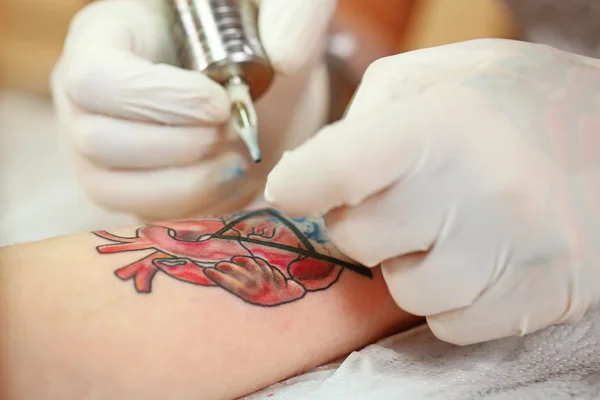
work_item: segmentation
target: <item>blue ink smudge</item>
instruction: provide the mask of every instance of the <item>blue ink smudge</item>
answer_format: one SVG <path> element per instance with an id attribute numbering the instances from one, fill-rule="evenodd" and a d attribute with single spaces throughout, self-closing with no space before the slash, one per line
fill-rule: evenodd
<path id="1" fill-rule="evenodd" d="M 235 163 L 230 166 L 222 173 L 221 180 L 224 183 L 233 181 L 242 178 L 246 177 L 246 173 L 244 169 L 240 163 Z"/>
<path id="2" fill-rule="evenodd" d="M 324 231 L 316 222 L 312 221 L 305 217 L 301 218 L 294 218 L 293 221 L 300 224 L 300 228 L 302 232 L 308 239 L 316 241 L 318 243 L 325 243 L 329 241 Z"/>

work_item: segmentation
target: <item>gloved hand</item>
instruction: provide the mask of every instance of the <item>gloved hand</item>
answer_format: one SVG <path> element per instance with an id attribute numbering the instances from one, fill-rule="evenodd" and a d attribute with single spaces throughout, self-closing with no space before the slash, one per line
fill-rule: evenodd
<path id="1" fill-rule="evenodd" d="M 369 267 L 380 264 L 389 289 L 399 307 L 426 318 L 432 330 L 442 340 L 462 345 L 531 332 L 553 324 L 577 321 L 588 307 L 600 298 L 600 207 L 600 62 L 547 47 L 508 40 L 477 40 L 402 54 L 377 61 L 368 70 L 345 119 L 321 130 L 317 135 L 281 159 L 267 179 L 265 199 L 288 215 L 324 215 L 332 242 L 344 253 Z"/>
<path id="2" fill-rule="evenodd" d="M 328 102 L 327 72 L 323 60 L 327 25 L 335 7 L 335 0 L 264 0 L 260 2 L 259 29 L 266 51 L 279 75 L 268 92 L 257 103 L 263 161 L 257 166 L 251 162 L 245 148 L 235 134 L 224 126 L 230 115 L 230 103 L 225 89 L 202 74 L 175 68 L 175 55 L 160 0 L 97 1 L 82 9 L 72 22 L 62 55 L 53 73 L 52 84 L 60 131 L 66 139 L 79 180 L 93 200 L 110 209 L 133 213 L 144 219 L 178 218 L 192 214 L 218 214 L 238 209 L 262 192 L 267 174 L 286 148 L 293 148 L 315 132 L 326 122 Z"/>

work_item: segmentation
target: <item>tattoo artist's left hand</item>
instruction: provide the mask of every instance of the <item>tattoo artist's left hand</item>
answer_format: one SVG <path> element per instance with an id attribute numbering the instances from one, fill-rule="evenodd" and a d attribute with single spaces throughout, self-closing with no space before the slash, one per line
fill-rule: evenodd
<path id="1" fill-rule="evenodd" d="M 426 317 L 432 330 L 440 339 L 457 344 L 467 344 L 536 331 L 552 324 L 577 322 L 589 306 L 600 299 L 600 156 L 600 61 L 562 52 L 549 47 L 504 40 L 478 40 L 402 54 L 377 61 L 369 69 L 345 120 L 323 129 L 316 137 L 283 157 L 268 178 L 266 195 L 272 204 L 291 216 L 323 214 L 333 242 L 347 255 L 369 266 L 381 265 L 388 286 L 398 305 L 409 312 Z"/>

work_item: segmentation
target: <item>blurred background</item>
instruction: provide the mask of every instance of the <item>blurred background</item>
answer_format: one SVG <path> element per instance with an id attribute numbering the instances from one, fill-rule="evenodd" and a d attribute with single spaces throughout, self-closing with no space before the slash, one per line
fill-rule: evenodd
<path id="1" fill-rule="evenodd" d="M 98 228 L 99 221 L 105 226 L 119 226 L 135 223 L 130 217 L 107 212 L 90 203 L 76 184 L 57 138 L 48 81 L 54 64 L 59 56 L 70 20 L 74 14 L 92 0 L 0 0 L 0 245 L 5 245 Z M 339 5 L 332 29 L 330 50 L 336 57 L 345 78 L 346 91 L 339 96 L 337 104 L 342 109 L 368 64 L 378 58 L 411 50 L 482 37 L 515 38 L 519 36 L 516 26 L 500 0 L 339 0 Z"/>

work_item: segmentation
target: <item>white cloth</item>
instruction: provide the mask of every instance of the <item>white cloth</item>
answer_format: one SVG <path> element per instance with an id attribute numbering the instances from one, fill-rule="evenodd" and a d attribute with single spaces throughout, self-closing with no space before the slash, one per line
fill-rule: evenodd
<path id="1" fill-rule="evenodd" d="M 315 400 L 353 399 L 384 400 L 406 399 L 411 400 L 461 400 L 478 399 L 503 400 L 534 399 L 600 399 L 600 306 L 589 311 L 585 319 L 575 326 L 555 326 L 524 337 L 515 337 L 479 344 L 461 347 L 437 340 L 425 325 L 388 338 L 351 354 L 344 360 L 321 367 L 248 396 L 244 400 L 264 399 L 271 394 L 273 399 L 284 400 L 308 399 Z"/>

